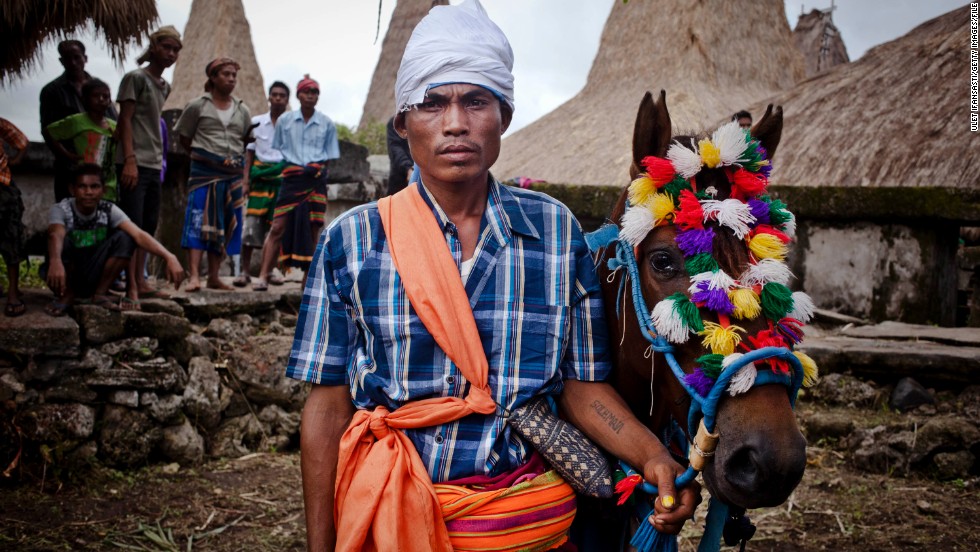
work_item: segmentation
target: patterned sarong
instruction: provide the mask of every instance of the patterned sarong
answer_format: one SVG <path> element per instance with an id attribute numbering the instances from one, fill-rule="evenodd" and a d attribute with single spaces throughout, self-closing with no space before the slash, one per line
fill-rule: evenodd
<path id="1" fill-rule="evenodd" d="M 191 155 L 191 169 L 188 181 L 188 201 L 181 244 L 183 248 L 205 250 L 215 253 L 239 254 L 241 245 L 242 211 L 244 200 L 242 193 L 243 157 L 225 158 L 198 148 L 193 148 Z"/>
<path id="2" fill-rule="evenodd" d="M 282 180 L 283 169 L 288 166 L 286 162 L 267 163 L 256 160 L 250 169 L 250 181 L 246 212 L 246 215 L 258 217 L 268 224 L 272 222 Z"/>
<path id="3" fill-rule="evenodd" d="M 279 255 L 279 262 L 287 266 L 293 266 L 306 270 L 311 262 L 315 247 L 313 231 L 310 225 L 317 224 L 323 226 L 326 207 L 326 180 L 327 170 L 324 163 L 312 163 L 305 166 L 289 165 L 282 171 L 282 182 L 273 218 L 288 217 Z"/>

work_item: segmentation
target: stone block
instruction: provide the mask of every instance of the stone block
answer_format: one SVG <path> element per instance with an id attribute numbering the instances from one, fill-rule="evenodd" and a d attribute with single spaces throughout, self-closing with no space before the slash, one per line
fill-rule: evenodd
<path id="1" fill-rule="evenodd" d="M 240 292 L 232 293 L 204 290 L 198 292 L 177 298 L 190 318 L 197 320 L 204 320 L 216 318 L 225 318 L 237 314 L 247 314 L 260 312 L 273 309 L 279 297 L 275 292 Z"/>
<path id="2" fill-rule="evenodd" d="M 42 396 L 45 403 L 66 402 L 73 402 L 87 404 L 94 403 L 98 398 L 98 394 L 86 385 L 82 377 L 75 375 L 63 378 L 55 385 L 43 391 Z"/>
<path id="3" fill-rule="evenodd" d="M 115 362 L 110 368 L 99 368 L 86 375 L 84 380 L 87 385 L 94 387 L 127 388 L 132 389 L 157 391 L 182 390 L 187 380 L 187 376 L 183 369 L 172 359 L 158 358 L 143 362 Z"/>
<path id="4" fill-rule="evenodd" d="M 79 354 L 80 342 L 79 324 L 69 317 L 52 317 L 37 309 L 29 308 L 23 316 L 12 318 L 0 315 L 0 351 L 21 355 L 45 355 L 51 357 L 75 357 Z"/>
<path id="5" fill-rule="evenodd" d="M 12 399 L 18 394 L 24 393 L 26 388 L 23 382 L 21 382 L 16 373 L 11 370 L 7 370 L 0 374 L 0 401 L 6 401 Z"/>
<path id="6" fill-rule="evenodd" d="M 162 341 L 169 341 L 181 339 L 190 333 L 190 325 L 186 318 L 164 313 L 155 313 L 132 311 L 121 313 L 126 336 L 151 336 Z"/>
<path id="7" fill-rule="evenodd" d="M 107 396 L 107 403 L 135 408 L 139 406 L 139 393 L 135 390 L 112 390 Z"/>
<path id="8" fill-rule="evenodd" d="M 199 464 L 203 458 L 205 450 L 205 441 L 199 432 L 185 419 L 182 424 L 167 427 L 163 429 L 159 448 L 165 457 L 184 466 Z"/>
<path id="9" fill-rule="evenodd" d="M 108 465 L 120 467 L 131 467 L 144 464 L 162 436 L 162 431 L 145 413 L 122 406 L 106 405 L 98 440 L 101 456 Z"/>
<path id="10" fill-rule="evenodd" d="M 285 369 L 293 340 L 292 336 L 278 336 L 264 335 L 249 338 L 241 348 L 229 352 L 228 366 L 243 387 L 245 394 L 252 403 L 261 405 L 276 404 L 287 410 L 299 410 L 305 401 L 307 386 L 303 383 L 286 377 Z"/>
<path id="11" fill-rule="evenodd" d="M 183 399 L 183 395 L 167 394 L 158 395 L 156 392 L 143 392 L 140 396 L 140 404 L 149 415 L 156 421 L 167 424 L 173 424 L 178 422 L 183 416 L 181 410 Z"/>
<path id="12" fill-rule="evenodd" d="M 183 339 L 170 342 L 166 345 L 167 351 L 174 356 L 179 363 L 185 365 L 194 357 L 199 356 L 214 359 L 217 353 L 209 340 L 200 334 L 192 332 Z"/>
<path id="13" fill-rule="evenodd" d="M 340 148 L 340 158 L 330 162 L 327 178 L 327 183 L 358 182 L 369 180 L 370 175 L 370 165 L 367 159 L 369 150 L 363 146 L 342 140 L 339 142 Z"/>
<path id="14" fill-rule="evenodd" d="M 78 323 L 81 329 L 82 336 L 89 344 L 100 344 L 126 337 L 125 330 L 121 313 L 112 311 L 93 305 L 76 305 L 74 309 Z"/>
<path id="15" fill-rule="evenodd" d="M 75 403 L 70 404 L 42 404 L 31 407 L 18 417 L 18 424 L 28 439 L 47 442 L 69 440 L 81 440 L 90 437 L 95 429 L 96 413 L 94 407 Z"/>
<path id="16" fill-rule="evenodd" d="M 177 302 L 171 299 L 157 299 L 141 299 L 141 311 L 145 313 L 162 313 L 174 316 L 181 317 L 185 316 L 184 309 Z"/>
<path id="17" fill-rule="evenodd" d="M 251 318 L 247 315 L 237 315 L 235 319 L 223 318 L 216 318 L 211 320 L 204 333 L 204 336 L 216 338 L 236 343 L 242 342 L 247 338 L 255 333 L 255 329 L 251 322 Z"/>
<path id="18" fill-rule="evenodd" d="M 211 437 L 211 444 L 210 455 L 214 457 L 237 458 L 258 450 L 262 443 L 265 436 L 264 429 L 259 421 L 251 414 L 224 420 L 219 428 Z"/>
<path id="19" fill-rule="evenodd" d="M 191 359 L 187 369 L 189 378 L 183 394 L 183 409 L 187 416 L 196 423 L 206 428 L 215 428 L 221 420 L 221 413 L 226 404 L 222 404 L 221 397 L 221 378 L 214 365 L 207 357 L 196 357 Z"/>
<path id="20" fill-rule="evenodd" d="M 126 360 L 145 360 L 153 357 L 159 347 L 159 342 L 155 338 L 143 336 L 145 337 L 133 337 L 107 343 L 99 347 L 99 351 L 106 355 Z"/>
<path id="21" fill-rule="evenodd" d="M 970 471 L 976 460 L 975 456 L 969 451 L 958 451 L 956 452 L 947 452 L 937 453 L 933 459 L 936 469 L 936 474 L 939 478 L 944 480 L 959 479 L 965 479 L 969 477 Z"/>

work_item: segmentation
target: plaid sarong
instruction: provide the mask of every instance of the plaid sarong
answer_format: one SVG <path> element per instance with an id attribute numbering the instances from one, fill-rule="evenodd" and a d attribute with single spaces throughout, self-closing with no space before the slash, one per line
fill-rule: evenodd
<path id="1" fill-rule="evenodd" d="M 319 163 L 312 163 L 304 166 L 288 165 L 282 172 L 282 182 L 273 218 L 288 217 L 279 255 L 279 262 L 285 265 L 307 269 L 312 259 L 315 247 L 313 231 L 311 225 L 316 224 L 323 225 L 326 206 L 326 165 Z"/>

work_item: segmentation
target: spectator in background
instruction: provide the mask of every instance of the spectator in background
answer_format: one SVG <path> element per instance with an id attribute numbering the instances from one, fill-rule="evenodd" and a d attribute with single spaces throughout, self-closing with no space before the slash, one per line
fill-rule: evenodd
<path id="1" fill-rule="evenodd" d="M 289 266 L 301 268 L 305 272 L 311 262 L 317 237 L 323 225 L 326 202 L 326 180 L 329 161 L 340 157 L 336 126 L 330 118 L 315 109 L 319 99 L 320 89 L 316 81 L 306 75 L 297 85 L 297 97 L 300 103 L 300 109 L 281 116 L 276 125 L 272 147 L 280 151 L 287 165 L 283 172 L 283 179 L 276 205 L 273 222 L 263 247 L 263 261 L 258 280 L 253 286 L 254 291 L 267 291 L 271 271 L 278 260 Z"/>
<path id="2" fill-rule="evenodd" d="M 173 26 L 164 26 L 150 35 L 148 48 L 137 60 L 138 64 L 149 63 L 146 67 L 133 70 L 123 77 L 117 97 L 120 107 L 117 136 L 119 142 L 116 159 L 119 188 L 119 206 L 136 226 L 151 235 L 155 234 L 159 217 L 162 162 L 164 154 L 160 120 L 162 108 L 171 88 L 162 75 L 163 71 L 175 63 L 182 46 L 180 35 Z M 131 265 L 127 270 L 127 289 L 124 304 L 128 308 L 138 308 L 140 297 L 167 297 L 164 293 L 151 287 L 145 280 L 143 269 L 147 252 L 138 249 L 132 256 Z"/>
<path id="3" fill-rule="evenodd" d="M 190 250 L 190 276 L 186 292 L 198 291 L 201 287 L 199 274 L 201 260 L 206 250 L 208 261 L 208 276 L 206 285 L 209 289 L 232 290 L 218 277 L 223 254 L 238 255 L 241 246 L 243 206 L 243 154 L 245 147 L 245 138 L 250 128 L 251 118 L 248 108 L 239 99 L 232 96 L 240 64 L 229 58 L 217 58 L 206 65 L 205 94 L 187 104 L 174 129 L 183 147 L 191 152 L 191 166 L 188 184 L 188 198 L 181 246 Z"/>
<path id="4" fill-rule="evenodd" d="M 118 206 L 103 199 L 102 168 L 94 164 L 82 164 L 76 170 L 76 181 L 69 187 L 72 196 L 53 205 L 49 213 L 48 244 L 49 265 L 46 276 L 47 283 L 55 294 L 55 299 L 45 310 L 51 316 L 63 316 L 77 298 L 91 297 L 93 304 L 112 310 L 120 310 L 118 302 L 108 291 L 110 284 L 128 264 L 135 246 L 145 249 L 161 257 L 166 261 L 168 278 L 177 288 L 184 277 L 184 272 L 177 258 L 146 232 L 138 228 Z"/>
<path id="5" fill-rule="evenodd" d="M 262 247 L 272 223 L 274 211 L 282 178 L 282 171 L 286 165 L 280 152 L 271 147 L 277 120 L 285 112 L 288 105 L 290 90 L 283 82 L 276 81 L 269 88 L 269 112 L 261 115 L 254 116 L 251 121 L 253 141 L 248 144 L 245 159 L 244 182 L 244 192 L 248 199 L 242 240 L 241 273 L 232 283 L 238 287 L 243 287 L 251 282 L 250 271 L 252 251 Z M 274 273 L 269 279 L 281 283 Z"/>
<path id="6" fill-rule="evenodd" d="M 414 164 L 407 140 L 399 135 L 394 128 L 394 117 L 391 117 L 386 125 L 387 149 L 390 162 L 390 168 L 388 180 L 388 195 L 393 195 L 407 186 L 409 176 L 413 168 Z"/>
<path id="7" fill-rule="evenodd" d="M 24 314 L 26 308 L 20 296 L 19 287 L 19 266 L 24 257 L 25 227 L 22 221 L 24 206 L 19 189 L 13 182 L 10 167 L 19 163 L 27 149 L 29 142 L 26 136 L 15 126 L 5 119 L 0 118 L 0 254 L 5 262 L 8 281 L 7 297 L 4 312 L 5 316 L 14 317 Z M 13 157 L 8 159 L 4 145 L 8 146 L 17 152 Z"/>
<path id="8" fill-rule="evenodd" d="M 741 129 L 750 129 L 752 124 L 752 116 L 748 111 L 742 110 L 734 114 L 732 118 L 733 121 L 737 121 Z"/>
<path id="9" fill-rule="evenodd" d="M 111 91 L 108 84 L 98 79 L 91 79 L 82 86 L 82 94 L 85 111 L 55 122 L 48 126 L 46 130 L 49 136 L 53 139 L 52 144 L 62 158 L 69 159 L 74 167 L 81 163 L 94 164 L 103 167 L 104 199 L 114 202 L 118 202 L 115 168 L 115 153 L 116 147 L 115 136 L 116 122 L 106 116 L 111 104 Z M 71 149 L 66 149 L 62 141 L 70 141 Z"/>
<path id="10" fill-rule="evenodd" d="M 47 127 L 53 123 L 85 110 L 82 91 L 83 84 L 92 78 L 85 70 L 87 59 L 85 47 L 79 40 L 65 40 L 58 44 L 59 60 L 65 70 L 63 74 L 43 87 L 40 94 L 40 115 L 42 136 L 55 156 L 55 175 L 54 186 L 55 200 L 59 201 L 69 196 L 68 188 L 73 178 L 72 168 L 74 164 L 71 159 L 63 156 L 62 151 L 71 151 L 71 145 L 66 143 L 61 151 L 57 149 L 52 138 L 46 132 Z M 104 115 L 114 121 L 118 116 L 111 102 Z"/>

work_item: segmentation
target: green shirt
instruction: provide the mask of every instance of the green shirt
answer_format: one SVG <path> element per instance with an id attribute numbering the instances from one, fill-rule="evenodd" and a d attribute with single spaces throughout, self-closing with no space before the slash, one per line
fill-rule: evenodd
<path id="1" fill-rule="evenodd" d="M 105 128 L 95 123 L 86 112 L 82 112 L 65 118 L 51 124 L 46 128 L 49 134 L 54 140 L 65 141 L 70 140 L 75 153 L 83 157 L 81 162 L 96 164 L 102 166 L 102 177 L 105 190 L 104 199 L 115 202 L 117 198 L 116 172 L 114 167 L 116 146 L 116 142 L 113 135 L 116 127 L 116 122 L 107 118 L 103 121 L 109 125 Z"/>
<path id="2" fill-rule="evenodd" d="M 228 158 L 244 155 L 244 138 L 251 124 L 251 116 L 248 109 L 241 100 L 233 97 L 227 125 L 223 123 L 209 93 L 187 103 L 174 128 L 176 133 L 192 140 L 192 148 L 199 148 L 216 155 Z"/>

